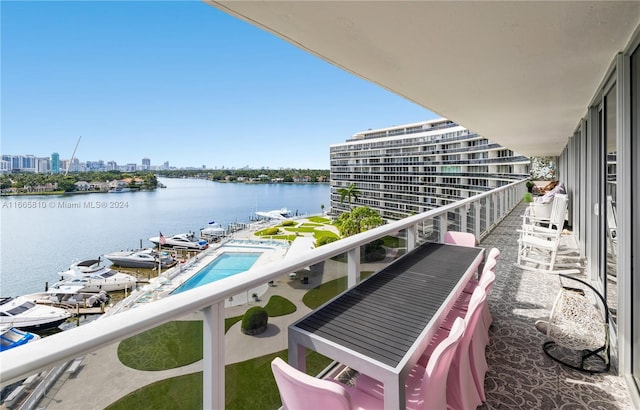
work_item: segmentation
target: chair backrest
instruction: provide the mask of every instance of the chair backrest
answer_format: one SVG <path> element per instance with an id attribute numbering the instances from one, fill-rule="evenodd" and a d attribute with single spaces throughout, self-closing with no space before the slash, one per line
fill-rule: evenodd
<path id="1" fill-rule="evenodd" d="M 495 270 L 495 268 L 497 264 L 497 260 L 500 254 L 500 250 L 499 249 L 494 247 L 489 252 L 486 258 L 485 263 L 482 269 L 481 276 L 486 272 L 490 270 Z"/>
<path id="2" fill-rule="evenodd" d="M 445 231 L 444 242 L 446 244 L 455 244 L 465 246 L 473 247 L 477 245 L 477 241 L 475 235 L 471 233 L 454 231 Z"/>
<path id="3" fill-rule="evenodd" d="M 550 227 L 554 226 L 561 231 L 563 227 L 568 207 L 568 199 L 566 194 L 556 194 L 553 201 L 553 206 L 550 217 Z"/>
<path id="4" fill-rule="evenodd" d="M 450 371 L 448 375 L 447 390 L 447 402 L 450 407 L 463 409 L 474 408 L 482 402 L 472 403 L 473 399 L 469 398 L 472 396 L 479 400 L 479 395 L 476 389 L 471 368 L 470 359 L 470 346 L 474 335 L 479 327 L 479 322 L 487 296 L 487 294 L 481 286 L 477 286 L 472 294 L 467 311 L 465 315 L 465 332 L 459 343 L 453 358 Z"/>
<path id="5" fill-rule="evenodd" d="M 314 408 L 325 409 L 347 410 L 351 408 L 351 400 L 347 391 L 338 384 L 327 380 L 318 379 L 298 370 L 294 368 L 277 356 L 271 363 L 272 370 L 275 377 L 282 401 L 283 407 L 286 410 L 308 409 L 312 403 Z"/>
<path id="6" fill-rule="evenodd" d="M 496 276 L 494 270 L 492 269 L 488 269 L 490 270 L 485 270 L 479 280 L 478 285 L 484 289 L 487 294 L 488 294 L 492 287 L 495 281 Z"/>
<path id="7" fill-rule="evenodd" d="M 465 332 L 465 321 L 461 318 L 456 318 L 448 336 L 435 348 L 430 357 L 425 369 L 425 374 L 422 380 L 420 395 L 420 405 L 413 407 L 428 409 L 447 409 L 446 392 L 446 388 L 448 375 L 452 360 L 458 345 Z"/>

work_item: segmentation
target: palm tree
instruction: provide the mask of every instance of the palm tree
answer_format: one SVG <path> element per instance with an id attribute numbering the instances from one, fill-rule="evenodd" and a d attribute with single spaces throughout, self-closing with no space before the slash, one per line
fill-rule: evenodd
<path id="1" fill-rule="evenodd" d="M 323 204 L 320 205 L 321 209 L 321 216 L 324 216 L 324 211 L 325 205 Z"/>
<path id="2" fill-rule="evenodd" d="M 363 207 L 357 207 L 352 210 L 353 211 L 341 213 L 335 223 L 343 237 L 351 236 L 372 229 L 385 223 L 377 211 L 365 206 Z"/>
<path id="3" fill-rule="evenodd" d="M 340 203 L 342 204 L 344 201 L 345 197 L 346 197 L 348 201 L 349 207 L 351 207 L 352 200 L 352 196 L 355 200 L 359 200 L 358 199 L 361 194 L 361 193 L 356 186 L 355 183 L 351 183 L 347 188 L 341 188 L 337 190 L 338 194 L 340 194 Z"/>

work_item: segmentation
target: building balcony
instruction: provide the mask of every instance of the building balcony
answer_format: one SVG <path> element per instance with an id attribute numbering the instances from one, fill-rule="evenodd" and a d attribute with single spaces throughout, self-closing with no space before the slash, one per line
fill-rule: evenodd
<path id="1" fill-rule="evenodd" d="M 413 216 L 312 250 L 298 257 L 274 262 L 239 275 L 127 310 L 2 353 L 0 372 L 3 387 L 12 383 L 23 387 L 22 394 L 9 409 L 22 402 L 25 406 L 54 409 L 103 408 L 156 382 L 167 383 L 158 393 L 160 403 L 172 408 L 278 408 L 280 404 L 277 388 L 270 372 L 269 362 L 276 356 L 287 357 L 287 326 L 311 311 L 302 301 L 305 294 L 322 283 L 336 294 L 352 286 L 372 272 L 380 270 L 423 242 L 441 241 L 446 230 L 473 231 L 483 248 L 498 247 L 501 253 L 496 272 L 497 280 L 488 298 L 494 321 L 490 331 L 491 340 L 486 353 L 489 367 L 485 382 L 487 398 L 484 408 L 588 408 L 594 406 L 624 409 L 632 407 L 625 382 L 613 372 L 602 375 L 586 375 L 563 367 L 545 356 L 541 348 L 544 336 L 533 327 L 536 319 L 547 316 L 560 286 L 557 276 L 524 270 L 515 265 L 517 250 L 517 233 L 525 205 L 520 202 L 525 189 L 523 180 L 422 214 Z M 264 305 L 272 295 L 280 295 L 294 303 L 298 309 L 292 314 L 270 318 L 267 332 L 257 337 L 241 334 L 237 323 L 225 331 L 225 319 L 240 316 L 252 305 Z M 157 339 L 170 338 L 167 351 L 153 350 L 151 344 L 139 346 L 130 343 L 132 337 L 173 321 L 202 321 L 202 353 L 182 351 L 194 337 L 200 340 L 200 333 L 184 334 L 169 333 Z M 372 263 L 360 261 L 366 244 L 386 237 L 387 252 L 385 259 Z M 226 301 L 272 281 L 261 300 L 225 308 Z M 123 364 L 127 352 L 136 359 L 136 363 L 155 362 L 162 356 L 162 369 L 134 369 Z M 316 375 L 332 361 L 320 356 L 317 367 L 309 366 L 308 373 Z M 576 247 L 574 237 L 568 232 L 563 239 L 569 247 Z M 305 272 L 309 280 L 293 279 L 292 272 Z M 193 356 L 193 360 L 185 362 L 184 356 Z"/>

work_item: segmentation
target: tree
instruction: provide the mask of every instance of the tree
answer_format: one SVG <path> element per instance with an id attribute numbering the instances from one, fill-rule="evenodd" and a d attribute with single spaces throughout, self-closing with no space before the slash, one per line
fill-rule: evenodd
<path id="1" fill-rule="evenodd" d="M 347 188 L 339 188 L 337 191 L 340 196 L 340 203 L 343 203 L 346 196 L 348 201 L 349 207 L 351 207 L 352 197 L 356 200 L 360 197 L 361 193 L 356 186 L 355 183 L 351 183 Z"/>
<path id="2" fill-rule="evenodd" d="M 75 190 L 75 181 L 73 177 L 63 177 L 61 181 L 59 182 L 58 183 L 58 188 L 66 192 L 71 192 Z"/>
<path id="3" fill-rule="evenodd" d="M 377 211 L 365 206 L 366 207 L 357 207 L 349 212 L 345 212 L 339 215 L 339 216 L 335 223 L 343 237 L 346 237 L 354 235 L 382 225 L 385 223 Z"/>
<path id="4" fill-rule="evenodd" d="M 321 209 L 321 215 L 324 216 L 324 211 L 325 205 L 323 204 L 320 205 Z"/>

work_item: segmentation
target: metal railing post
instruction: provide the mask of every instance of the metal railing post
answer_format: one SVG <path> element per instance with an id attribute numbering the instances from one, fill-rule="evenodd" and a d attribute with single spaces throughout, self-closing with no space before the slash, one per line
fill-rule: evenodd
<path id="1" fill-rule="evenodd" d="M 347 287 L 351 288 L 360 282 L 360 248 L 359 246 L 352 249 L 347 252 Z"/>
<path id="2" fill-rule="evenodd" d="M 203 319 L 203 409 L 221 409 L 225 408 L 225 352 L 224 301 L 218 303 L 202 310 L 204 318 Z"/>
<path id="3" fill-rule="evenodd" d="M 416 247 L 417 227 L 416 225 L 413 225 L 409 227 L 408 226 L 406 236 L 407 234 L 407 253 L 414 249 Z"/>

